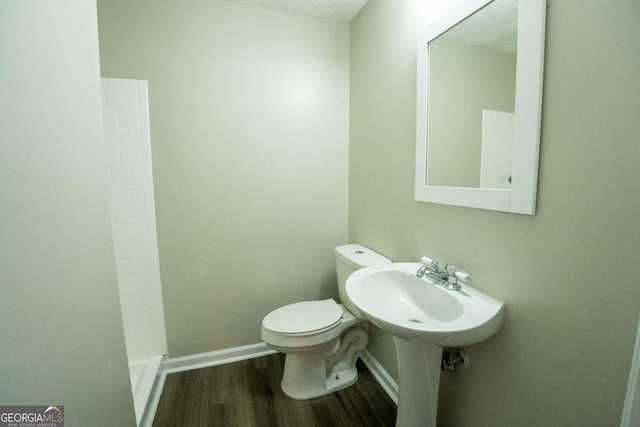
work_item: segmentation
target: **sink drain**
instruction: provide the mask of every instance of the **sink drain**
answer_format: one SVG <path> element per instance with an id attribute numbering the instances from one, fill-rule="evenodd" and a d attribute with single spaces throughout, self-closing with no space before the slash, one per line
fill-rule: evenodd
<path id="1" fill-rule="evenodd" d="M 409 319 L 409 322 L 414 323 L 424 323 L 420 320 L 418 319 Z"/>

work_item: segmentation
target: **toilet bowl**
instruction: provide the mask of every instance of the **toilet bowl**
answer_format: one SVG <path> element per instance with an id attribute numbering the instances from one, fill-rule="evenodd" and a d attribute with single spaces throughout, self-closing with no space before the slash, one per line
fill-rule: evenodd
<path id="1" fill-rule="evenodd" d="M 286 354 L 284 370 L 281 385 L 283 392 L 291 398 L 302 400 L 323 396 L 353 384 L 357 381 L 356 361 L 368 342 L 368 323 L 347 297 L 344 289 L 347 277 L 356 270 L 365 266 L 392 262 L 376 252 L 357 244 L 335 247 L 339 294 L 343 304 L 338 304 L 335 300 L 305 301 L 291 304 L 278 308 L 265 316 L 262 323 L 261 336 L 264 342 L 274 349 Z"/>

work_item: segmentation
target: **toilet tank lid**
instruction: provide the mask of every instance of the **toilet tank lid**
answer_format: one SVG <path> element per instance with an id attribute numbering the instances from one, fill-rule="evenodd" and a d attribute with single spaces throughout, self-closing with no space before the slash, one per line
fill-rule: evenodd
<path id="1" fill-rule="evenodd" d="M 335 248 L 335 253 L 338 258 L 352 267 L 359 268 L 372 265 L 391 263 L 392 261 L 376 252 L 359 244 L 347 244 Z"/>

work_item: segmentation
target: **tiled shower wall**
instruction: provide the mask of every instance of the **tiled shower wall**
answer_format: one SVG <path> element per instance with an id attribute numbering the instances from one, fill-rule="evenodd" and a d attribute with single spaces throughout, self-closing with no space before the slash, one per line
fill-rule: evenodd
<path id="1" fill-rule="evenodd" d="M 167 346 L 159 266 L 152 175 L 148 96 L 147 81 L 120 79 L 102 79 L 104 120 L 106 137 L 106 158 L 109 171 L 111 215 L 118 281 L 127 351 L 129 362 L 146 359 L 152 356 L 167 354 Z"/>

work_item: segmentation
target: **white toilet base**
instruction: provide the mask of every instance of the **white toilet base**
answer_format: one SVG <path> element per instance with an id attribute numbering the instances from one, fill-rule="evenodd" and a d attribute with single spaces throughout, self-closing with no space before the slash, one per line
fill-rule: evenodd
<path id="1" fill-rule="evenodd" d="M 349 386 L 357 381 L 358 375 L 355 365 L 359 356 L 368 343 L 368 322 L 355 316 L 341 305 L 343 312 L 339 325 L 315 334 L 303 335 L 289 335 L 276 333 L 262 326 L 261 338 L 272 348 L 286 354 L 283 376 L 281 387 L 286 395 L 297 400 L 305 400 L 320 397 Z"/>
<path id="2" fill-rule="evenodd" d="M 311 354 L 300 354 L 288 353 L 286 356 L 283 377 L 281 384 L 282 389 L 285 394 L 290 397 L 299 400 L 305 400 L 320 397 L 349 386 L 355 383 L 358 377 L 358 373 L 355 366 L 343 370 L 339 372 L 326 373 L 326 357 L 323 353 Z"/>

